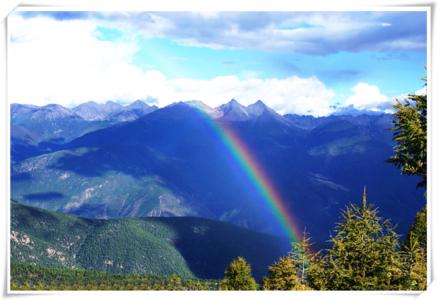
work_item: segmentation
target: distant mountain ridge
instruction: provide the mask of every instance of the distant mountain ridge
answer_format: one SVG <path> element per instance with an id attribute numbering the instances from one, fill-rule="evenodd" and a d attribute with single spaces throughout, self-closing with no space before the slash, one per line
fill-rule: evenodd
<path id="1" fill-rule="evenodd" d="M 40 106 L 19 104 L 11 104 L 11 152 L 13 161 L 20 161 L 28 157 L 49 152 L 59 147 L 59 145 L 70 141 L 88 132 L 107 127 L 117 123 L 132 121 L 141 117 L 157 109 L 157 106 L 150 106 L 139 100 L 138 100 L 126 106 L 123 106 L 114 102 L 108 102 L 104 104 L 98 104 L 94 102 L 87 102 L 71 109 L 62 106 L 57 104 L 49 104 L 44 106 Z"/>
<path id="2" fill-rule="evenodd" d="M 33 119 L 37 120 L 42 119 L 47 119 L 54 120 L 69 117 L 79 118 L 88 121 L 112 121 L 117 120 L 117 115 L 131 112 L 135 113 L 138 118 L 157 109 L 155 105 L 151 106 L 140 100 L 137 100 L 125 106 L 113 101 L 108 101 L 105 103 L 99 103 L 92 101 L 86 102 L 71 108 L 71 109 L 58 104 L 51 104 L 40 106 L 15 103 L 11 104 L 11 118 L 12 122 L 17 121 L 22 121 L 28 119 Z M 118 121 L 130 121 L 136 119 L 132 117 L 120 120 Z"/>
<path id="3" fill-rule="evenodd" d="M 151 106 L 140 100 L 137 100 L 125 106 L 113 101 L 108 101 L 104 103 L 98 103 L 93 101 L 89 101 L 78 105 L 70 109 L 58 104 L 49 104 L 42 106 L 15 103 L 11 104 L 11 119 L 13 123 L 28 119 L 42 120 L 40 119 L 53 120 L 67 117 L 78 118 L 88 121 L 116 121 L 120 122 L 131 121 L 159 109 L 155 104 Z M 247 106 L 240 104 L 236 99 L 231 99 L 230 101 L 217 107 L 211 107 L 198 100 L 176 102 L 170 105 L 177 103 L 184 103 L 196 106 L 204 110 L 214 118 L 222 118 L 229 121 L 245 121 L 265 115 L 282 116 L 266 105 L 261 99 Z M 353 109 L 352 107 L 347 107 L 333 113 L 332 116 L 342 116 L 381 115 L 385 113 L 370 111 Z M 309 115 L 302 115 L 286 114 L 282 117 L 290 118 L 295 117 L 305 119 L 323 119 L 331 116 L 317 118 Z"/>

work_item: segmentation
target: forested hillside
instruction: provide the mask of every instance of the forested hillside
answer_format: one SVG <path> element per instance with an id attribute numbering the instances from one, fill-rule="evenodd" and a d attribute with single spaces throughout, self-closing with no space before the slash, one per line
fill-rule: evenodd
<path id="1" fill-rule="evenodd" d="M 85 219 L 12 203 L 11 240 L 11 263 L 29 263 L 47 267 L 78 268 L 122 274 L 129 273 L 139 273 L 165 276 L 176 274 L 184 278 L 221 278 L 226 265 L 233 259 L 244 255 L 253 266 L 255 276 L 260 279 L 266 271 L 267 266 L 289 250 L 290 246 L 288 241 L 269 235 L 255 232 L 226 223 L 199 218 L 190 217 L 150 218 L 100 220 Z"/>

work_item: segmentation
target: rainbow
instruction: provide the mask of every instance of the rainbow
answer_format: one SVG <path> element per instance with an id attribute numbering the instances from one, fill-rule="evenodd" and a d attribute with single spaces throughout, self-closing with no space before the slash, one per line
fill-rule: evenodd
<path id="1" fill-rule="evenodd" d="M 195 103 L 190 104 L 195 108 L 199 115 L 211 129 L 228 151 L 233 159 L 243 171 L 250 183 L 261 196 L 272 211 L 289 239 L 293 241 L 299 241 L 301 236 L 299 228 L 293 220 L 288 212 L 280 195 L 266 173 L 251 153 L 248 148 L 236 134 L 228 127 L 224 124 L 218 122 L 206 112 L 203 108 L 199 106 Z"/>

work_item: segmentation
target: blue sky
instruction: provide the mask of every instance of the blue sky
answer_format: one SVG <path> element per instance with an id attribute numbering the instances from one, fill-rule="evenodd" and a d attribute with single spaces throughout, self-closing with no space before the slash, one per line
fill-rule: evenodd
<path id="1" fill-rule="evenodd" d="M 135 55 L 134 63 L 146 69 L 160 69 L 168 78 L 188 77 L 198 79 L 209 79 L 230 74 L 237 74 L 241 77 L 253 75 L 262 78 L 283 78 L 295 75 L 304 77 L 316 76 L 333 89 L 339 95 L 348 95 L 350 86 L 359 81 L 378 85 L 383 93 L 390 95 L 397 95 L 419 89 L 423 83 L 419 80 L 425 75 L 426 56 L 424 51 L 412 50 L 346 52 L 342 51 L 325 55 L 316 55 L 296 53 L 263 51 L 255 49 L 215 49 L 185 46 L 166 38 L 155 38 L 151 39 L 142 39 L 140 43 L 142 49 Z M 198 67 L 206 64 L 205 68 Z"/>
<path id="2" fill-rule="evenodd" d="M 425 77 L 426 55 L 426 12 L 299 12 L 193 13 L 158 13 L 21 12 L 12 15 L 10 25 L 12 50 L 16 49 L 10 68 L 16 70 L 17 81 L 23 73 L 34 75 L 43 68 L 48 70 L 39 84 L 29 83 L 33 88 L 27 93 L 14 88 L 14 78 L 12 78 L 12 101 L 42 104 L 50 102 L 72 105 L 86 100 L 131 102 L 136 99 L 147 99 L 150 103 L 162 106 L 175 101 L 197 99 L 214 107 L 233 98 L 246 105 L 260 99 L 281 113 L 324 115 L 333 112 L 333 105 L 340 107 L 350 105 L 357 109 L 387 110 L 395 97 L 415 92 L 424 87 L 420 78 Z M 46 84 L 54 81 L 58 82 L 59 90 Z M 40 49 L 36 54 L 30 49 Z M 89 81 L 98 81 L 93 86 Z M 72 60 L 71 66 L 66 60 Z"/>

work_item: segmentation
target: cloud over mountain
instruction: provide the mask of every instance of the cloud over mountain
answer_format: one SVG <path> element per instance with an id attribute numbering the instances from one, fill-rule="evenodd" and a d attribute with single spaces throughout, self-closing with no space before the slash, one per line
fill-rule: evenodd
<path id="1" fill-rule="evenodd" d="M 381 93 L 378 86 L 366 83 L 360 82 L 352 88 L 353 95 L 352 95 L 346 99 L 345 103 L 348 107 L 350 105 L 356 109 L 365 110 L 384 111 L 391 108 L 392 102 L 390 99 Z"/>
<path id="2" fill-rule="evenodd" d="M 13 16 L 10 23 L 13 32 L 10 55 L 10 73 L 9 88 L 11 101 L 41 105 L 55 102 L 69 107 L 89 100 L 104 102 L 111 100 L 133 101 L 137 99 L 149 99 L 149 103 L 162 106 L 181 100 L 201 100 L 213 107 L 222 103 L 227 99 L 236 98 L 243 104 L 249 104 L 261 98 L 270 106 L 282 113 L 291 113 L 319 115 L 327 115 L 330 111 L 330 102 L 335 94 L 316 77 L 259 78 L 253 77 L 241 78 L 237 75 L 219 76 L 208 79 L 175 78 L 169 79 L 162 72 L 155 70 L 145 70 L 135 65 L 132 61 L 138 47 L 135 41 L 130 39 L 129 35 L 112 41 L 101 40 L 97 34 L 98 24 L 90 20 L 76 19 L 61 21 L 47 17 L 38 17 L 27 19 L 20 16 Z"/>

